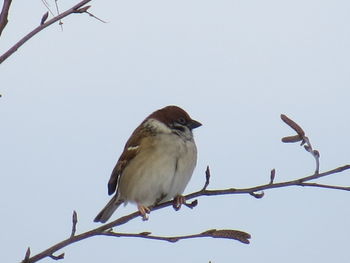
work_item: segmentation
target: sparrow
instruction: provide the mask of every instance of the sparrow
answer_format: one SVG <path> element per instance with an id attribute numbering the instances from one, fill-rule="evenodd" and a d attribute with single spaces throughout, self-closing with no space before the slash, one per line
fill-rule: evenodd
<path id="1" fill-rule="evenodd" d="M 144 220 L 147 220 L 147 215 L 150 211 L 152 206 L 165 201 L 174 200 L 174 207 L 178 208 L 185 203 L 185 199 L 182 195 L 191 177 L 197 162 L 197 150 L 192 131 L 203 124 L 191 118 L 188 113 L 179 107 L 175 106 L 167 106 L 152 113 L 137 127 L 128 140 L 120 157 L 112 172 L 108 184 L 108 195 L 115 194 L 111 199 L 95 218 L 93 222 L 98 222 L 105 223 L 122 203 L 126 204 L 129 202 L 136 204 L 140 213 Z"/>

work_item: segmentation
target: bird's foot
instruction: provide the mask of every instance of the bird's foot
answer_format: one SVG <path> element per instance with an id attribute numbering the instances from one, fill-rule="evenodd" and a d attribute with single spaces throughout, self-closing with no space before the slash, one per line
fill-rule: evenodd
<path id="1" fill-rule="evenodd" d="M 181 208 L 182 204 L 186 204 L 186 200 L 184 196 L 180 195 L 178 195 L 174 198 L 173 203 L 173 208 L 177 211 Z"/>
<path id="2" fill-rule="evenodd" d="M 143 221 L 149 220 L 148 219 L 148 215 L 146 215 L 150 213 L 150 208 L 147 207 L 139 204 L 136 206 L 138 207 L 138 211 L 139 211 L 142 217 Z"/>

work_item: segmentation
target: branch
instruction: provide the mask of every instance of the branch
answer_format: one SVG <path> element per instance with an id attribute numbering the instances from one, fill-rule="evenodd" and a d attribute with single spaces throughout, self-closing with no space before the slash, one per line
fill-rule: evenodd
<path id="1" fill-rule="evenodd" d="M 316 184 L 308 183 L 304 183 L 316 179 L 323 177 L 342 172 L 350 169 L 350 165 L 345 165 L 340 167 L 321 173 L 308 176 L 302 178 L 289 181 L 282 182 L 276 183 L 269 183 L 253 187 L 247 188 L 242 188 L 240 189 L 236 188 L 232 188 L 216 190 L 203 190 L 187 195 L 185 199 L 190 199 L 201 196 L 227 195 L 228 194 L 249 194 L 260 199 L 262 194 L 256 194 L 264 190 L 294 186 L 310 186 L 314 187 L 317 186 L 323 188 L 335 189 L 340 190 L 350 191 L 350 187 L 343 187 L 327 185 Z"/>
<path id="2" fill-rule="evenodd" d="M 213 229 L 197 234 L 178 236 L 168 237 L 151 235 L 151 232 L 143 232 L 138 234 L 122 233 L 118 233 L 111 231 L 104 232 L 99 235 L 118 237 L 132 237 L 148 239 L 158 240 L 170 242 L 174 243 L 180 240 L 207 237 L 218 238 L 222 238 L 236 240 L 249 245 L 249 239 L 251 236 L 247 233 L 241 231 L 235 230 L 228 230 L 230 229 L 220 230 Z"/>
<path id="3" fill-rule="evenodd" d="M 129 237 L 133 237 L 172 242 L 176 242 L 180 240 L 186 239 L 206 237 L 221 238 L 236 240 L 245 244 L 249 244 L 250 235 L 245 232 L 231 229 L 219 230 L 214 229 L 195 234 L 180 236 L 159 236 L 153 235 L 149 232 L 143 232 L 138 234 L 132 233 L 121 233 L 113 232 L 113 228 L 125 224 L 134 219 L 142 216 L 139 211 L 130 214 L 119 218 L 111 222 L 86 232 L 76 235 L 77 214 L 74 210 L 72 220 L 73 224 L 70 237 L 56 244 L 36 255 L 30 257 L 30 249 L 29 247 L 22 263 L 32 263 L 48 257 L 56 260 L 63 259 L 64 253 L 57 256 L 52 255 L 59 250 L 76 242 L 96 236 Z M 246 188 L 233 188 L 214 190 L 207 190 L 210 178 L 210 171 L 208 166 L 205 173 L 205 182 L 203 187 L 198 191 L 184 196 L 185 200 L 190 200 L 202 196 L 230 195 L 237 194 L 249 194 L 256 198 L 262 198 L 264 195 L 264 190 L 294 186 L 311 187 L 315 187 L 339 190 L 350 191 L 350 187 L 328 185 L 310 182 L 320 178 L 350 170 L 350 165 L 346 165 L 320 173 L 318 171 L 319 162 L 316 162 L 316 170 L 314 174 L 293 180 L 275 183 L 276 172 L 275 169 L 271 170 L 268 183 L 262 185 Z M 313 150 L 309 140 L 300 126 L 284 115 L 282 119 L 299 134 L 283 138 L 282 141 L 287 142 L 296 142 L 301 140 L 311 148 L 305 150 L 316 156 L 319 156 L 318 151 Z M 174 205 L 173 201 L 169 201 L 150 207 L 152 213 L 160 209 Z M 196 199 L 190 203 L 186 203 L 185 205 L 192 208 L 198 204 Z"/>
<path id="4" fill-rule="evenodd" d="M 147 232 L 137 234 L 115 233 L 110 230 L 113 228 L 125 224 L 132 220 L 142 215 L 138 211 L 119 218 L 111 222 L 91 230 L 78 235 L 72 235 L 68 238 L 58 243 L 36 255 L 29 257 L 22 261 L 22 263 L 32 263 L 48 257 L 58 259 L 56 258 L 63 259 L 64 254 L 57 256 L 53 256 L 54 253 L 61 249 L 74 243 L 91 237 L 104 235 L 118 237 L 136 237 L 175 242 L 182 239 L 205 237 L 226 238 L 234 239 L 244 243 L 248 244 L 250 235 L 244 232 L 235 230 L 215 230 L 216 232 L 211 233 L 207 231 L 202 233 L 185 236 L 166 237 L 154 236 Z M 249 194 L 254 196 L 257 195 L 262 197 L 261 194 L 256 194 L 256 192 L 270 189 L 294 186 L 305 186 L 326 188 L 350 191 L 350 187 L 341 187 L 307 183 L 309 181 L 345 171 L 350 169 L 350 165 L 346 165 L 325 172 L 308 176 L 295 180 L 277 183 L 268 183 L 263 185 L 247 188 L 238 189 L 234 188 L 215 190 L 209 190 L 203 189 L 185 196 L 186 200 L 193 199 L 202 196 L 212 196 L 240 194 Z M 173 205 L 173 201 L 169 201 L 157 205 L 152 208 L 152 212 L 168 207 Z M 225 234 L 231 234 L 231 237 L 225 237 Z"/>
<path id="5" fill-rule="evenodd" d="M 14 53 L 26 42 L 35 35 L 47 27 L 56 22 L 59 21 L 65 17 L 75 13 L 85 13 L 89 7 L 88 6 L 84 7 L 82 7 L 92 0 L 83 0 L 71 8 L 51 19 L 46 22 L 45 21 L 44 16 L 46 15 L 45 13 L 43 17 L 41 20 L 41 24 L 21 39 L 18 42 L 2 55 L 0 57 L 0 64 L 3 62 Z"/>
<path id="6" fill-rule="evenodd" d="M 2 33 L 2 32 L 6 26 L 8 22 L 8 15 L 9 11 L 12 1 L 13 0 L 4 0 L 3 6 L 2 10 L 0 14 L 0 37 Z"/>

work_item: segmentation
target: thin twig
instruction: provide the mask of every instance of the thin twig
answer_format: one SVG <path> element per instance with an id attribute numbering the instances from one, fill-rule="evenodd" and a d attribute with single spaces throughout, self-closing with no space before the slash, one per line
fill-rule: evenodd
<path id="1" fill-rule="evenodd" d="M 88 15 L 94 18 L 103 23 L 107 23 L 107 22 L 98 17 L 87 11 L 85 12 L 88 14 L 90 14 Z"/>
<path id="2" fill-rule="evenodd" d="M 0 64 L 3 62 L 14 53 L 26 42 L 35 35 L 47 27 L 56 22 L 59 21 L 65 17 L 72 14 L 77 13 L 83 13 L 79 11 L 81 7 L 85 5 L 92 0 L 83 0 L 71 8 L 51 19 L 40 25 L 33 30 L 21 39 L 7 51 L 2 55 L 0 57 Z"/>
<path id="3" fill-rule="evenodd" d="M 60 15 L 60 13 L 58 5 L 58 0 L 55 0 L 55 4 L 57 15 Z M 59 24 L 61 28 L 62 32 L 63 30 L 63 24 L 62 20 L 59 20 Z"/>
<path id="4" fill-rule="evenodd" d="M 49 13 L 53 16 L 55 16 L 51 9 L 50 8 L 48 2 L 45 0 L 41 0 L 42 2 L 45 6 Z"/>
<path id="5" fill-rule="evenodd" d="M 304 149 L 312 155 L 315 159 L 316 165 L 315 172 L 316 174 L 319 173 L 319 165 L 320 167 L 319 159 L 320 155 L 318 151 L 313 149 L 309 139 L 308 137 L 304 136 L 302 141 L 301 145 L 304 145 Z"/>
<path id="6" fill-rule="evenodd" d="M 287 143 L 294 143 L 300 141 L 301 141 L 301 146 L 304 146 L 304 149 L 311 154 L 314 158 L 316 163 L 315 174 L 319 173 L 320 166 L 320 162 L 319 161 L 320 155 L 318 151 L 313 149 L 313 148 L 309 139 L 305 134 L 304 130 L 294 121 L 285 115 L 281 114 L 280 118 L 298 134 L 296 135 L 284 137 L 282 138 L 282 142 Z"/>
<path id="7" fill-rule="evenodd" d="M 300 183 L 300 187 L 301 186 L 316 187 L 321 188 L 333 189 L 337 190 L 341 190 L 350 191 L 350 187 L 339 186 L 329 185 L 314 183 Z"/>
<path id="8" fill-rule="evenodd" d="M 8 17 L 9 11 L 12 1 L 13 0 L 4 0 L 2 10 L 0 14 L 0 37 L 2 33 L 8 22 Z"/>

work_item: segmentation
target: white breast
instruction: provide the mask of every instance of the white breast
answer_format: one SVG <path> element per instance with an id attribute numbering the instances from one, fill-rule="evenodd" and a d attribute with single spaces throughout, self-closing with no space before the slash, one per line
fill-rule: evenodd
<path id="1" fill-rule="evenodd" d="M 149 206 L 154 204 L 162 199 L 162 201 L 169 200 L 178 195 L 183 193 L 191 177 L 196 164 L 197 156 L 197 150 L 191 133 L 186 139 L 176 134 L 172 133 L 170 129 L 161 123 L 156 125 L 163 125 L 162 130 L 167 131 L 153 137 L 151 144 L 144 148 L 140 147 L 140 151 L 134 159 L 132 159 L 123 172 L 121 176 L 118 189 L 121 199 L 137 203 L 142 205 Z"/>

